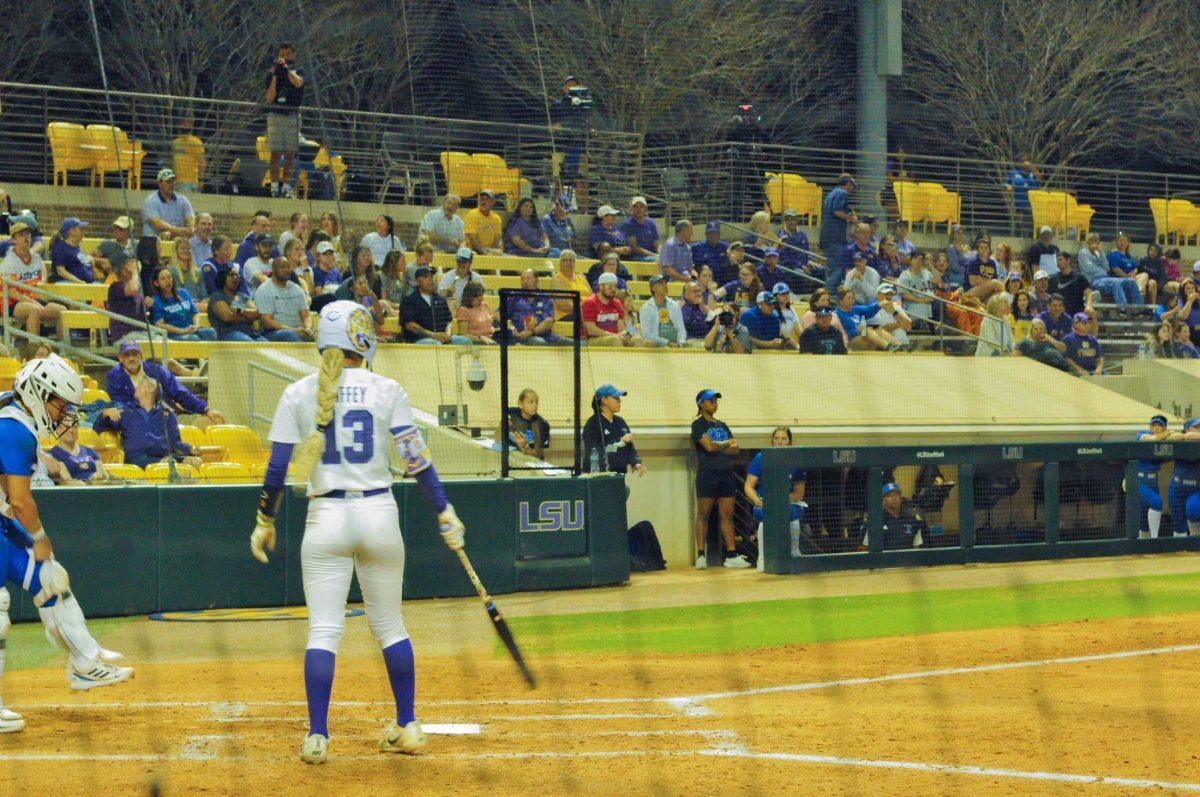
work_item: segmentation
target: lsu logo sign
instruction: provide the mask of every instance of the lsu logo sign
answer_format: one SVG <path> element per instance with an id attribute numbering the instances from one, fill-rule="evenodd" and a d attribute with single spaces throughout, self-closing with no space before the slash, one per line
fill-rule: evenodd
<path id="1" fill-rule="evenodd" d="M 538 503 L 535 510 L 529 501 L 519 501 L 518 506 L 518 530 L 523 533 L 557 532 L 564 531 L 582 531 L 585 527 L 585 502 L 581 500 L 549 500 Z"/>

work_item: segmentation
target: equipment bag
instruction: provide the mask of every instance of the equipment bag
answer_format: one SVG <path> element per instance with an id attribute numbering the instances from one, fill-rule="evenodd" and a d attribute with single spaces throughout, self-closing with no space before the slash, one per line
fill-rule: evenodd
<path id="1" fill-rule="evenodd" d="M 642 572 L 660 570 L 665 569 L 666 565 L 654 527 L 649 521 L 640 521 L 628 530 L 628 541 L 632 572 Z"/>

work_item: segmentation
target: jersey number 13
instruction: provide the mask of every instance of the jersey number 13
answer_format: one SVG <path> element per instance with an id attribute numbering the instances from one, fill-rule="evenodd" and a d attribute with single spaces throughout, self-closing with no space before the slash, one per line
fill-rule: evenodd
<path id="1" fill-rule="evenodd" d="M 374 420 L 370 411 L 363 409 L 355 409 L 344 412 L 339 421 L 336 417 L 325 429 L 325 448 L 321 463 L 327 465 L 338 465 L 344 461 L 350 464 L 366 464 L 373 458 L 374 434 Z M 349 431 L 353 438 L 340 451 L 337 446 L 337 430 L 339 426 Z"/>

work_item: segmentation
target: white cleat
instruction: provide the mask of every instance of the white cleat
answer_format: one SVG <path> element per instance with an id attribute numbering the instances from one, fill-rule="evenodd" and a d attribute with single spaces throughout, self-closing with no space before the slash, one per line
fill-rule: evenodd
<path id="1" fill-rule="evenodd" d="M 723 567 L 734 569 L 744 569 L 753 567 L 744 555 L 738 554 L 739 555 L 729 556 L 724 560 Z"/>
<path id="2" fill-rule="evenodd" d="M 694 565 L 695 569 L 700 570 L 707 569 L 707 559 L 706 555 L 702 553 L 697 558 Z"/>
<path id="3" fill-rule="evenodd" d="M 97 661 L 95 665 L 86 672 L 70 668 L 68 672 L 68 682 L 71 689 L 78 691 L 83 691 L 112 685 L 126 681 L 132 678 L 134 673 L 133 668 L 116 666 Z"/>
<path id="4" fill-rule="evenodd" d="M 22 731 L 25 727 L 25 722 L 19 714 L 8 709 L 0 708 L 0 734 L 15 733 Z"/>
<path id="5" fill-rule="evenodd" d="M 328 743 L 328 738 L 318 734 L 309 734 L 305 739 L 300 749 L 300 757 L 302 761 L 311 764 L 321 764 L 325 763 L 327 757 Z"/>
<path id="6" fill-rule="evenodd" d="M 427 743 L 427 739 L 419 721 L 415 720 L 402 727 L 397 723 L 393 721 L 385 730 L 379 745 L 380 751 L 417 755 L 424 749 Z"/>

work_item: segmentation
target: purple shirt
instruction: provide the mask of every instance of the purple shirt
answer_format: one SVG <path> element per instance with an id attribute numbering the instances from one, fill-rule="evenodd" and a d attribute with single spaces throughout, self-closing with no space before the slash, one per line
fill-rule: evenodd
<path id="1" fill-rule="evenodd" d="M 108 296 L 105 307 L 108 311 L 135 320 L 143 320 L 143 314 L 141 309 L 142 295 L 140 290 L 134 297 L 125 296 L 125 282 L 119 281 L 112 283 L 109 287 Z M 114 342 L 129 333 L 137 329 L 129 324 L 110 318 L 109 327 L 110 342 Z"/>
<path id="2" fill-rule="evenodd" d="M 619 229 L 629 243 L 651 252 L 657 252 L 658 248 L 659 234 L 657 226 L 648 216 L 640 224 L 634 217 L 630 216 L 621 223 Z"/>
<path id="3" fill-rule="evenodd" d="M 614 247 L 626 246 L 626 239 L 623 233 L 615 227 L 611 229 L 605 227 L 598 222 L 590 227 L 588 241 L 594 251 L 598 243 L 607 243 Z"/>
<path id="4" fill-rule="evenodd" d="M 52 267 L 53 280 L 61 279 L 57 272 L 57 266 L 63 266 L 75 277 L 89 284 L 94 282 L 94 274 L 90 257 L 83 256 L 79 246 L 72 246 L 65 241 L 59 240 L 51 247 L 50 258 Z"/>
<path id="5" fill-rule="evenodd" d="M 811 250 L 810 243 L 805 231 L 798 226 L 794 233 L 788 233 L 786 227 L 780 229 L 777 236 L 783 244 L 788 244 L 788 246 L 780 246 L 780 265 L 796 269 L 808 264 L 810 257 L 807 252 Z"/>
<path id="6" fill-rule="evenodd" d="M 708 333 L 710 325 L 707 319 L 708 312 L 705 306 L 689 304 L 685 302 L 681 308 L 687 339 L 704 338 Z"/>
<path id="7" fill-rule="evenodd" d="M 1036 316 L 1043 321 L 1046 327 L 1048 335 L 1056 340 L 1063 341 L 1066 336 L 1072 334 L 1072 319 L 1070 314 L 1064 311 L 1059 317 L 1057 323 L 1052 319 L 1049 311 L 1045 311 Z"/>
<path id="8" fill-rule="evenodd" d="M 90 481 L 97 473 L 96 463 L 101 459 L 94 449 L 80 445 L 78 449 L 78 453 L 73 455 L 61 446 L 56 446 L 49 451 L 50 456 L 61 462 L 66 466 L 71 478 L 80 481 Z"/>
<path id="9" fill-rule="evenodd" d="M 545 245 L 544 233 L 536 221 L 531 222 L 521 218 L 515 218 L 509 225 L 505 233 L 506 254 L 516 256 L 537 256 L 518 247 L 511 238 L 518 237 L 528 246 L 538 249 Z"/>
<path id="10" fill-rule="evenodd" d="M 972 254 L 967 259 L 964 265 L 964 270 L 966 277 L 964 281 L 965 286 L 970 286 L 970 275 L 987 279 L 1003 279 L 1006 274 L 995 259 L 990 256 L 986 262 L 982 261 L 977 254 Z"/>
<path id="11" fill-rule="evenodd" d="M 689 245 L 679 242 L 677 237 L 673 236 L 664 243 L 662 247 L 659 260 L 661 273 L 667 277 L 667 267 L 673 268 L 679 272 L 686 275 L 692 271 L 693 263 L 692 252 Z"/>
<path id="12" fill-rule="evenodd" d="M 525 330 L 527 324 L 535 327 L 546 320 L 554 317 L 553 301 L 547 297 L 531 299 L 523 297 L 513 297 L 508 299 L 507 310 L 508 318 L 518 333 Z"/>

